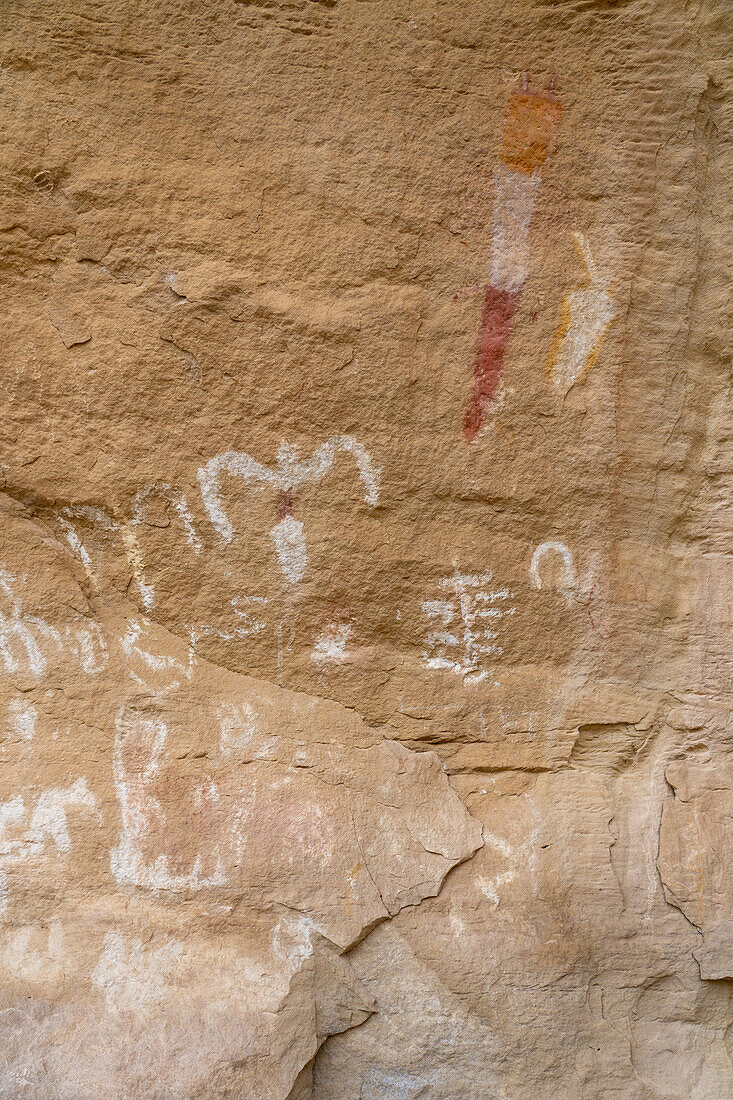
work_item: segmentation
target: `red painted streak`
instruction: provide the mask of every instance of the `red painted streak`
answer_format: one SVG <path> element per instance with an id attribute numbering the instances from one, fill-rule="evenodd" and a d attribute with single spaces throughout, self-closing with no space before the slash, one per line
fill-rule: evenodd
<path id="1" fill-rule="evenodd" d="M 294 515 L 295 498 L 293 494 L 289 492 L 282 492 L 280 495 L 277 508 L 278 514 L 281 518 Z"/>
<path id="2" fill-rule="evenodd" d="M 485 292 L 474 369 L 474 383 L 472 399 L 464 420 L 464 434 L 468 441 L 472 441 L 481 427 L 485 414 L 495 399 L 502 373 L 505 347 L 511 328 L 512 319 L 519 297 L 520 291 L 509 292 L 487 285 Z"/>

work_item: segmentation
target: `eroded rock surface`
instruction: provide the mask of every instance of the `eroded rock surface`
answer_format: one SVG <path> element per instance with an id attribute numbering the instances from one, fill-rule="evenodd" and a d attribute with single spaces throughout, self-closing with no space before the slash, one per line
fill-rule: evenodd
<path id="1" fill-rule="evenodd" d="M 75 578 L 72 553 L 6 499 L 1 546 L 9 565 L 33 565 L 33 573 L 4 571 L 0 646 L 9 688 L 2 752 L 3 773 L 12 783 L 12 796 L 0 803 L 0 865 L 2 1026 L 7 1062 L 0 1076 L 6 1095 L 79 1097 L 153 1095 L 285 1097 L 326 1036 L 360 1022 L 373 1010 L 373 1000 L 341 953 L 383 920 L 439 891 L 448 870 L 481 847 L 481 829 L 450 785 L 436 755 L 415 752 L 377 733 L 342 705 L 295 693 L 210 665 L 184 643 L 129 607 L 91 604 Z"/>
<path id="2" fill-rule="evenodd" d="M 733 1098 L 733 909 L 731 727 L 733 592 L 730 235 L 731 13 L 724 2 L 537 0 L 213 0 L 209 4 L 8 0 L 0 27 L 3 345 L 0 510 L 0 1098 L 49 1100 L 536 1100 L 705 1100 Z"/>

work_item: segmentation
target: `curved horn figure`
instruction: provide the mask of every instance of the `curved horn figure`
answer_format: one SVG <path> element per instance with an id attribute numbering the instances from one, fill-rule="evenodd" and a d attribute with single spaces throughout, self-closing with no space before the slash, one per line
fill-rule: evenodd
<path id="1" fill-rule="evenodd" d="M 233 536 L 233 526 L 223 508 L 220 489 L 220 478 L 223 473 L 240 477 L 246 482 L 272 485 L 279 490 L 278 512 L 280 519 L 270 532 L 280 566 L 287 581 L 293 585 L 303 578 L 307 565 L 307 554 L 303 523 L 294 516 L 295 491 L 305 484 L 319 482 L 330 470 L 338 453 L 343 451 L 352 455 L 366 490 L 365 501 L 372 506 L 377 505 L 379 492 L 379 468 L 374 465 L 366 448 L 352 436 L 345 435 L 332 438 L 316 449 L 308 460 L 300 461 L 297 445 L 282 441 L 278 449 L 276 469 L 269 468 L 256 461 L 246 452 L 230 451 L 214 457 L 198 471 L 203 501 L 212 524 L 227 543 Z"/>

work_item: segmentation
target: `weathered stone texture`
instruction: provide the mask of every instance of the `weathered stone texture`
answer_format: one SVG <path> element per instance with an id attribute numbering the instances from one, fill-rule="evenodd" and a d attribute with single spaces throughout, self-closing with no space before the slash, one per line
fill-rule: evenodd
<path id="1" fill-rule="evenodd" d="M 733 1100 L 733 672 L 731 170 L 733 16 L 725 0 L 419 0 L 40 1 L 7 0 L 0 15 L 3 354 L 0 483 L 0 1099 L 145 1100 L 595 1100 Z"/>

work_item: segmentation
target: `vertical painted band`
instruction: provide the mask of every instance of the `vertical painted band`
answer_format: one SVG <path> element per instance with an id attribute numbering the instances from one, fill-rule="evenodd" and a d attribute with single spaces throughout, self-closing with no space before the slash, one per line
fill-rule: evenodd
<path id="1" fill-rule="evenodd" d="M 527 175 L 532 175 L 543 167 L 547 159 L 555 131 L 559 123 L 562 110 L 560 102 L 550 96 L 523 91 L 509 97 L 500 158 L 503 164 L 512 170 Z"/>
<path id="2" fill-rule="evenodd" d="M 486 286 L 475 359 L 473 395 L 464 422 L 464 435 L 469 442 L 476 436 L 482 424 L 484 415 L 495 397 L 502 374 L 505 347 L 511 328 L 511 322 L 519 297 L 519 291 L 510 292 L 491 286 Z"/>

